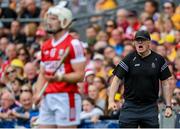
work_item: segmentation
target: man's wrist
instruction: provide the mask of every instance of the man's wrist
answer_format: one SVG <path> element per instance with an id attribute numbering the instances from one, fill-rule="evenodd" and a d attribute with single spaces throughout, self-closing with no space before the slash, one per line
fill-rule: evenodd
<path id="1" fill-rule="evenodd" d="M 109 102 L 114 102 L 114 99 L 109 99 L 108 102 L 111 103 Z"/>
<path id="2" fill-rule="evenodd" d="M 57 73 L 56 77 L 57 75 L 57 81 L 63 81 L 64 77 L 64 74 L 60 73 Z"/>

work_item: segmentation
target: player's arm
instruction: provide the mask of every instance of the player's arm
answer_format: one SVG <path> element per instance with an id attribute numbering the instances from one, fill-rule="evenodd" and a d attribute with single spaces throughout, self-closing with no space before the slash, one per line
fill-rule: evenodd
<path id="1" fill-rule="evenodd" d="M 80 81 L 83 81 L 84 77 L 85 62 L 84 60 L 84 62 L 76 63 L 77 64 L 72 64 L 72 67 L 73 69 L 75 71 L 67 74 L 64 74 L 62 81 L 64 81 L 70 83 L 76 83 Z"/>
<path id="2" fill-rule="evenodd" d="M 85 65 L 86 65 L 85 61 L 86 63 L 86 59 L 84 55 L 84 51 L 82 46 L 80 42 L 81 41 L 76 40 L 72 40 L 74 41 L 71 41 L 70 51 L 69 55 L 71 59 L 70 62 L 73 69 L 73 72 L 65 74 L 64 75 L 62 78 L 62 82 L 63 81 L 70 83 L 76 83 L 80 81 L 83 81 L 84 77 Z"/>
<path id="3" fill-rule="evenodd" d="M 46 81 L 44 77 L 44 70 L 43 66 L 40 66 L 40 70 L 38 78 L 36 84 L 34 86 L 34 97 L 33 98 L 35 99 L 32 99 L 36 102 L 34 103 L 39 103 L 37 102 L 41 99 L 38 97 L 40 92 Z"/>

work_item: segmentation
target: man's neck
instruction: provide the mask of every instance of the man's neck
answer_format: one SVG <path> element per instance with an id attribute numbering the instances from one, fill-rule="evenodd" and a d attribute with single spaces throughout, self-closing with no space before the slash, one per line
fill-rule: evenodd
<path id="1" fill-rule="evenodd" d="M 151 54 L 151 50 L 147 50 L 146 52 L 142 53 L 138 53 L 142 58 L 146 57 Z"/>
<path id="2" fill-rule="evenodd" d="M 53 36 L 56 42 L 60 37 L 62 37 L 67 31 L 66 30 L 62 30 L 62 31 L 57 33 Z"/>

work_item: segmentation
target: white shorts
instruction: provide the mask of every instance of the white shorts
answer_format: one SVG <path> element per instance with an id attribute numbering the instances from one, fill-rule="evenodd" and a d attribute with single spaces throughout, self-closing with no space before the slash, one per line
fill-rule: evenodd
<path id="1" fill-rule="evenodd" d="M 71 112 L 70 109 L 70 101 L 68 93 L 55 93 L 53 94 L 47 94 L 43 99 L 41 104 L 39 117 L 37 123 L 39 125 L 48 125 L 65 126 L 70 126 L 79 125 L 80 123 L 81 101 L 81 98 L 79 94 L 75 94 L 74 97 L 75 98 L 74 105 L 74 110 L 71 109 Z M 73 120 L 70 118 L 74 118 Z"/>

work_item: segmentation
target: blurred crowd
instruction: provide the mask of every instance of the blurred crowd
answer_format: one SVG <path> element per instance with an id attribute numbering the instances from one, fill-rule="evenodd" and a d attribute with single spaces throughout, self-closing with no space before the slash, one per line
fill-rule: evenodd
<path id="1" fill-rule="evenodd" d="M 176 5 L 171 1 L 165 1 L 163 4 L 163 9 L 159 12 L 159 6 L 157 2 L 153 0 L 147 0 L 144 4 L 144 10 L 139 11 L 135 10 L 128 10 L 124 8 L 121 8 L 117 10 L 115 19 L 108 19 L 105 23 L 104 27 L 97 24 L 93 23 L 87 27 L 85 32 L 87 40 L 82 42 L 87 63 L 85 74 L 84 81 L 78 83 L 78 88 L 82 98 L 82 107 L 81 120 L 89 120 L 95 124 L 102 116 L 112 116 L 113 114 L 107 110 L 109 89 L 113 77 L 112 74 L 113 68 L 128 54 L 133 51 L 134 51 L 133 40 L 135 32 L 140 29 L 149 31 L 151 35 L 151 49 L 166 58 L 173 76 L 169 79 L 169 83 L 174 91 L 172 101 L 172 106 L 180 106 L 180 5 Z M 34 22 L 24 22 L 22 23 L 14 19 L 12 22 L 0 22 L 0 128 L 12 128 L 22 126 L 29 129 L 35 122 L 39 115 L 38 107 L 33 108 L 32 98 L 33 94 L 33 88 L 37 80 L 41 59 L 41 52 L 40 50 L 42 43 L 50 37 L 46 32 L 42 23 Z M 41 9 L 36 6 L 35 0 L 19 0 L 18 4 L 16 0 L 10 0 L 9 6 L 5 8 L 0 8 L 0 18 L 41 18 L 43 19 L 49 7 L 53 6 L 53 0 L 41 0 Z M 95 8 L 97 12 L 115 8 L 118 7 L 118 3 L 114 0 L 97 0 L 95 4 Z M 115 96 L 115 100 L 119 108 L 120 109 L 124 101 L 123 98 L 123 83 L 119 91 Z M 79 30 L 70 27 L 69 33 L 76 39 L 80 39 Z M 69 6 L 74 12 L 78 10 L 77 0 Z M 158 101 L 161 105 L 163 103 L 161 86 Z"/>

